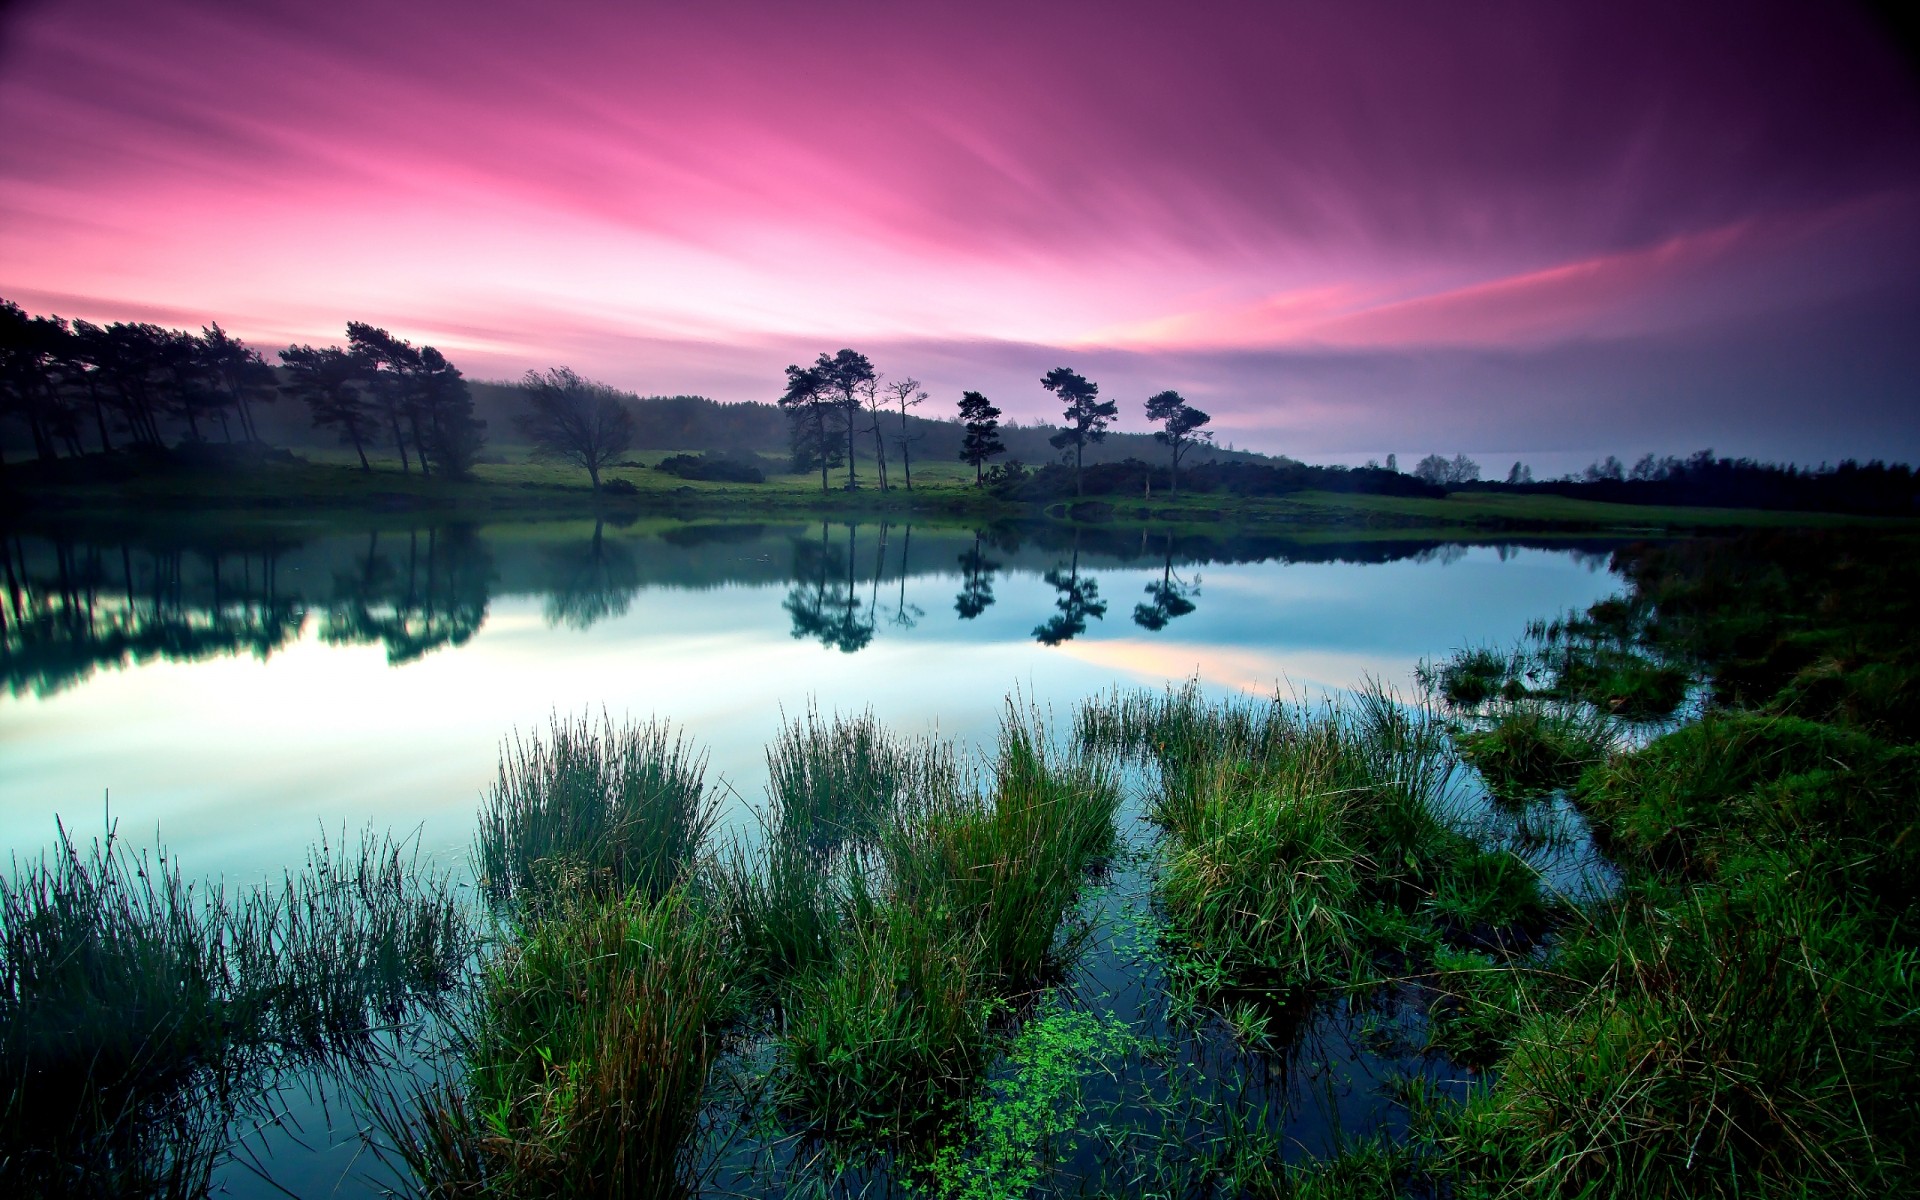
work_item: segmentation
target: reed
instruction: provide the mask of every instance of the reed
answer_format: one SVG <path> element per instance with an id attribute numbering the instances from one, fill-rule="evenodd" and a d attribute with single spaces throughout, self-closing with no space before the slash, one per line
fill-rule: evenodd
<path id="1" fill-rule="evenodd" d="M 489 969 L 466 1039 L 470 1047 L 465 1085 L 445 1081 L 417 1091 L 409 1102 L 379 1108 L 382 1129 L 423 1193 L 430 1195 L 656 1197 L 680 1195 L 695 1183 L 691 1150 L 706 1078 L 735 1005 L 735 969 L 708 913 L 680 888 L 651 901 L 638 893 L 614 901 L 583 895 L 548 910 L 527 927 L 521 941 Z"/>
<path id="2" fill-rule="evenodd" d="M 539 906 L 579 892 L 610 898 L 634 890 L 656 899 L 676 886 L 692 865 L 715 820 L 718 802 L 704 787 L 706 756 L 663 721 L 616 725 L 604 711 L 598 724 L 585 717 L 551 716 L 546 737 L 512 738 L 502 746 L 497 776 L 482 805 L 474 856 L 482 887 L 495 903 Z"/>
<path id="3" fill-rule="evenodd" d="M 418 1006 L 435 1004 L 468 958 L 472 934 L 446 879 L 423 871 L 406 844 L 368 834 L 349 855 L 321 846 L 283 888 L 230 893 L 217 885 L 195 888 L 167 855 L 132 854 L 112 831 L 82 851 L 62 827 L 56 852 L 0 877 L 0 1074 L 5 1090 L 0 1180 L 15 1188 L 170 1194 L 205 1178 L 223 1148 L 226 1121 L 265 1089 L 270 1073 L 290 1063 L 327 1064 L 358 1052 L 374 1025 L 406 1019 Z"/>

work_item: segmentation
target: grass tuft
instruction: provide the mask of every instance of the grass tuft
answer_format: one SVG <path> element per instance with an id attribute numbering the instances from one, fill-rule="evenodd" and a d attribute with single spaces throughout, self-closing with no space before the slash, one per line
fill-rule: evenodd
<path id="1" fill-rule="evenodd" d="M 613 898 L 634 889 L 653 899 L 672 889 L 692 864 L 715 819 L 717 804 L 703 786 L 706 758 L 664 722 L 616 725 L 605 712 L 597 725 L 586 717 L 551 716 L 547 737 L 515 738 L 503 745 L 496 779 L 483 803 L 474 858 L 483 889 L 495 903 L 541 904 L 582 893 Z"/>

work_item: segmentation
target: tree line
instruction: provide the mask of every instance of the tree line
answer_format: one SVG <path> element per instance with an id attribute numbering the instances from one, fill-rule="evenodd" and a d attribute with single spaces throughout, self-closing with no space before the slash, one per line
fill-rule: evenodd
<path id="1" fill-rule="evenodd" d="M 405 472 L 466 476 L 485 440 L 485 423 L 474 418 L 472 399 L 462 374 L 435 347 L 415 345 L 367 323 L 349 322 L 345 346 L 292 345 L 278 352 L 279 372 L 260 353 L 213 322 L 195 333 L 144 322 L 97 323 L 29 314 L 13 301 L 0 300 L 0 416 L 24 426 L 38 460 L 79 457 L 91 448 L 108 454 L 120 449 L 161 450 L 170 432 L 192 442 L 260 443 L 255 407 L 289 396 L 305 404 L 314 427 L 333 431 L 369 471 L 368 450 L 391 446 Z"/>

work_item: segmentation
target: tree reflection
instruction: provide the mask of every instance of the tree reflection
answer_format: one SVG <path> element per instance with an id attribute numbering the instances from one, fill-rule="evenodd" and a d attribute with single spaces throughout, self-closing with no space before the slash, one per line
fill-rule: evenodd
<path id="1" fill-rule="evenodd" d="M 1042 578 L 1059 593 L 1055 600 L 1056 614 L 1033 629 L 1032 634 L 1043 645 L 1055 646 L 1085 632 L 1088 618 L 1103 619 L 1107 606 L 1099 597 L 1097 582 L 1091 579 L 1083 581 L 1078 578 L 1079 543 L 1076 535 L 1072 557 L 1070 571 L 1064 574 L 1056 568 L 1049 571 Z"/>
<path id="2" fill-rule="evenodd" d="M 828 522 L 822 521 L 819 542 L 797 538 L 793 540 L 794 564 L 792 584 L 782 605 L 792 618 L 792 636 L 797 639 L 811 639 L 850 654 L 870 644 L 876 630 L 871 610 L 862 615 L 862 603 L 855 593 L 856 525 L 847 524 L 845 549 L 831 544 Z"/>
<path id="3" fill-rule="evenodd" d="M 50 695 L 89 677 L 100 667 L 157 660 L 195 660 L 246 653 L 263 659 L 298 635 L 306 618 L 297 598 L 281 593 L 278 565 L 288 545 L 271 540 L 244 549 L 87 543 L 63 536 L 35 539 L 31 550 L 22 538 L 13 535 L 0 542 L 0 578 L 7 592 L 0 606 L 0 677 L 11 694 Z"/>
<path id="4" fill-rule="evenodd" d="M 1200 582 L 1197 576 L 1191 586 L 1180 579 L 1171 571 L 1173 552 L 1173 538 L 1168 534 L 1165 539 L 1165 553 L 1162 580 L 1145 586 L 1150 602 L 1136 605 L 1133 612 L 1133 619 L 1136 624 L 1150 631 L 1161 631 L 1173 619 L 1193 612 L 1196 606 L 1190 597 L 1199 595 Z"/>
<path id="5" fill-rule="evenodd" d="M 592 537 L 586 541 L 562 544 L 545 551 L 545 562 L 552 574 L 553 588 L 547 597 L 543 614 L 550 625 L 586 630 L 601 620 L 626 614 L 641 585 L 638 563 L 628 547 L 604 538 L 604 522 L 596 517 Z"/>
<path id="6" fill-rule="evenodd" d="M 895 612 L 890 619 L 892 624 L 903 629 L 913 629 L 925 614 L 921 606 L 908 604 L 905 600 L 905 586 L 911 571 L 910 558 L 911 551 L 912 525 L 906 525 L 903 531 L 902 550 L 898 574 L 899 586 Z"/>
<path id="7" fill-rule="evenodd" d="M 995 572 L 1002 564 L 987 559 L 983 553 L 981 536 L 976 531 L 973 547 L 958 559 L 963 575 L 963 587 L 956 597 L 954 609 L 962 620 L 976 618 L 995 602 L 993 587 Z"/>
<path id="8" fill-rule="evenodd" d="M 407 533 L 404 549 L 395 546 L 392 557 L 381 548 L 379 532 L 369 533 L 367 548 L 357 569 L 335 575 L 333 597 L 321 620 L 320 634 L 324 641 L 335 646 L 380 642 L 386 649 L 390 666 L 414 661 L 439 648 L 464 645 L 478 631 L 487 614 L 494 571 L 492 557 L 471 525 L 454 525 Z"/>

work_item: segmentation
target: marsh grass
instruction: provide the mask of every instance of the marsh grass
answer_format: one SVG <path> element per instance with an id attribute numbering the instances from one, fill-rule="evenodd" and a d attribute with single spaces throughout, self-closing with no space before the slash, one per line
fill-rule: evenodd
<path id="1" fill-rule="evenodd" d="M 1424 710 L 1410 709 L 1376 686 L 1338 703 L 1315 707 L 1271 701 L 1206 703 L 1192 685 L 1157 698 L 1117 697 L 1090 705 L 1076 723 L 1083 739 L 1136 749 L 1159 763 L 1161 784 L 1153 816 L 1167 834 L 1161 892 L 1184 956 L 1211 964 L 1206 971 L 1231 987 L 1257 986 L 1280 998 L 1367 979 L 1376 955 L 1465 929 L 1531 920 L 1542 906 L 1525 898 L 1538 887 L 1531 869 L 1506 855 L 1491 859 L 1458 829 L 1455 764 L 1443 726 Z"/>
<path id="2" fill-rule="evenodd" d="M 469 1052 L 465 1084 L 442 1082 L 420 1089 L 405 1103 L 376 1109 L 393 1150 L 429 1195 L 658 1197 L 682 1194 L 694 1181 L 688 1152 L 708 1071 L 735 1006 L 734 972 L 709 914 L 685 890 L 675 888 L 652 900 L 638 893 L 608 901 L 584 892 L 533 921 L 515 946 L 489 967 L 467 1037 Z"/>
<path id="3" fill-rule="evenodd" d="M 0 877 L 0 1065 L 6 1085 L 0 1179 L 21 1190 L 190 1195 L 222 1152 L 227 1118 L 258 1099 L 273 1072 L 290 1065 L 331 1065 L 365 1050 L 371 1032 L 439 1001 L 471 953 L 470 929 L 446 879 L 421 870 L 410 845 L 367 833 L 351 851 L 322 844 L 282 888 L 238 892 L 186 883 L 173 859 L 130 852 L 112 830 L 82 851 L 62 827 L 55 853 Z"/>
<path id="4" fill-rule="evenodd" d="M 836 714 L 825 720 L 811 704 L 800 718 L 787 722 L 767 753 L 773 814 L 772 827 L 776 836 L 804 841 L 819 854 L 829 854 L 845 845 L 870 846 L 903 802 L 952 791 L 959 783 L 952 746 L 934 739 L 915 739 L 897 735 L 881 724 L 870 710 L 849 718 Z"/>
<path id="5" fill-rule="evenodd" d="M 1494 799 L 1507 803 L 1523 802 L 1574 784 L 1586 768 L 1602 762 L 1617 741 L 1607 718 L 1593 708 L 1525 698 L 1498 707 L 1477 728 L 1465 730 L 1454 738 L 1461 756 L 1480 773 Z"/>
<path id="6" fill-rule="evenodd" d="M 965 1093 L 985 1060 L 991 994 L 982 975 L 982 941 L 950 913 L 922 911 L 896 897 L 875 897 L 857 888 L 830 968 L 802 974 L 791 984 L 781 1044 L 784 1071 L 777 1087 L 783 1106 L 814 1130 L 829 1137 L 865 1133 L 887 1138 L 922 1133 Z"/>
<path id="7" fill-rule="evenodd" d="M 1761 862 L 1741 888 L 1638 887 L 1570 932 L 1548 969 L 1495 969 L 1490 960 L 1452 962 L 1448 987 L 1455 1007 L 1437 1025 L 1443 1043 L 1501 1069 L 1446 1126 L 1439 1144 L 1464 1178 L 1497 1181 L 1526 1194 L 1685 1195 L 1891 1194 L 1910 1175 L 1916 1087 L 1911 1017 L 1917 999 L 1914 950 L 1877 940 L 1871 920 L 1833 896 L 1791 885 L 1804 863 Z"/>
<path id="8" fill-rule="evenodd" d="M 551 716 L 545 739 L 536 733 L 523 741 L 517 734 L 502 746 L 497 776 L 482 805 L 474 857 L 482 887 L 495 903 L 538 905 L 583 892 L 610 898 L 635 889 L 654 899 L 670 890 L 696 856 L 715 820 L 718 802 L 704 787 L 706 757 L 663 721 L 618 724 L 604 711 L 600 718 Z"/>
<path id="9" fill-rule="evenodd" d="M 986 1059 L 992 1015 L 1072 954 L 1060 931 L 1087 874 L 1112 848 L 1119 795 L 1104 755 L 1057 748 L 1043 720 L 1011 703 L 991 762 L 965 765 L 946 742 L 890 735 L 870 718 L 821 720 L 815 712 L 789 726 L 770 754 L 770 804 L 758 843 L 737 849 L 715 883 L 727 928 L 752 971 L 753 987 L 776 1018 L 781 1061 L 778 1090 L 783 1110 L 817 1133 L 891 1138 L 923 1135 L 957 1102 Z"/>

